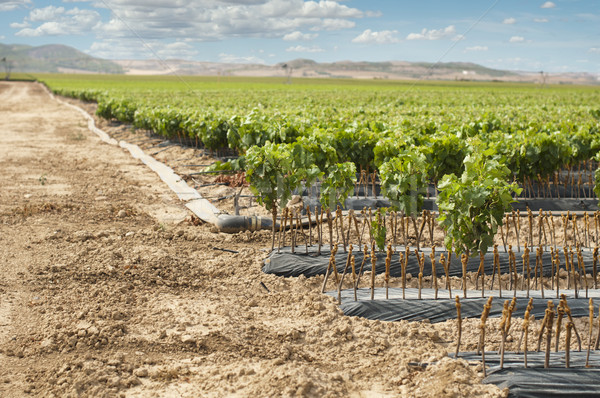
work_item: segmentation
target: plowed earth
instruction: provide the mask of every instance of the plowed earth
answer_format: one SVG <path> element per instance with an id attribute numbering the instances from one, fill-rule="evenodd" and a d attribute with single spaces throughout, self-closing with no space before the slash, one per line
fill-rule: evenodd
<path id="1" fill-rule="evenodd" d="M 444 358 L 454 347 L 454 324 L 386 323 L 343 316 L 332 299 L 319 293 L 322 277 L 285 279 L 261 273 L 261 263 L 271 242 L 269 232 L 246 232 L 232 235 L 216 233 L 209 224 L 193 225 L 184 206 L 155 174 L 120 148 L 102 143 L 88 128 L 82 115 L 52 99 L 39 84 L 2 82 L 0 86 L 0 328 L 0 396 L 76 397 L 80 396 L 175 397 L 267 396 L 364 397 L 399 396 L 500 396 L 507 393 L 481 383 L 481 366 Z M 478 337 L 462 336 L 473 349 Z M 440 362 L 425 369 L 413 363 Z"/>

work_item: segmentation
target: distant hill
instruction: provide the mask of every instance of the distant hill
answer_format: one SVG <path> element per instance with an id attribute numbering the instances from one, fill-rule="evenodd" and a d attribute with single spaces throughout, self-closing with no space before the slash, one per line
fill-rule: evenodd
<path id="1" fill-rule="evenodd" d="M 557 84 L 600 84 L 600 76 L 587 73 L 573 73 L 545 74 L 543 78 L 539 72 L 526 72 L 499 70 L 472 63 L 462 62 L 434 63 L 397 61 L 379 62 L 369 62 L 341 61 L 329 63 L 321 63 L 308 59 L 297 59 L 273 65 L 207 62 L 170 59 L 165 61 L 151 60 L 115 60 L 114 62 L 122 66 L 127 74 L 150 75 L 155 74 L 221 76 L 275 76 L 286 77 L 289 72 L 292 78 L 301 77 L 342 78 L 406 80 L 451 80 L 523 82 Z"/>
<path id="2" fill-rule="evenodd" d="M 62 73 L 103 73 L 120 74 L 124 72 L 122 67 L 111 61 L 95 58 L 68 46 L 55 44 L 35 47 L 24 45 L 6 45 L 0 43 L 0 59 L 6 58 L 7 61 L 11 63 L 13 73 Z M 0 73 L 5 71 L 0 69 Z"/>

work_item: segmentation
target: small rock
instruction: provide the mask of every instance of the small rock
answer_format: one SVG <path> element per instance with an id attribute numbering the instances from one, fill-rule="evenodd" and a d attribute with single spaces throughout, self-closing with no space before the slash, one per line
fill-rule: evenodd
<path id="1" fill-rule="evenodd" d="M 189 335 L 182 335 L 181 340 L 182 343 L 187 344 L 194 344 L 196 343 L 196 339 L 193 336 Z"/>
<path id="2" fill-rule="evenodd" d="M 117 217 L 122 218 L 126 217 L 127 216 L 127 212 L 125 210 L 121 209 L 117 214 Z"/>
<path id="3" fill-rule="evenodd" d="M 148 369 L 146 368 L 139 368 L 134 370 L 133 374 L 138 377 L 148 377 Z"/>

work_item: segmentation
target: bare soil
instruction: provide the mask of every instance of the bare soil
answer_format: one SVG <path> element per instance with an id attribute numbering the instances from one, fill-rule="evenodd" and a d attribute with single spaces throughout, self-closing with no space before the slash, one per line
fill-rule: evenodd
<path id="1" fill-rule="evenodd" d="M 214 232 L 210 225 L 192 223 L 185 207 L 156 175 L 122 149 L 105 144 L 89 131 L 85 119 L 72 109 L 56 102 L 36 83 L 0 83 L 0 353 L 0 397 L 38 396 L 42 397 L 113 396 L 139 397 L 306 396 L 322 397 L 463 396 L 506 396 L 506 391 L 480 383 L 482 366 L 445 358 L 455 348 L 455 320 L 442 324 L 371 321 L 343 316 L 333 299 L 319 293 L 323 278 L 281 278 L 261 273 L 261 265 L 271 241 L 269 232 L 247 232 L 231 235 Z M 464 348 L 473 348 L 478 340 L 476 333 L 464 332 Z M 210 187 L 202 194 L 218 196 L 222 192 Z M 191 157 L 174 149 L 173 159 Z M 414 364 L 438 362 L 426 368 Z M 150 154 L 162 148 L 145 148 Z M 159 158 L 172 150 L 154 155 Z"/>

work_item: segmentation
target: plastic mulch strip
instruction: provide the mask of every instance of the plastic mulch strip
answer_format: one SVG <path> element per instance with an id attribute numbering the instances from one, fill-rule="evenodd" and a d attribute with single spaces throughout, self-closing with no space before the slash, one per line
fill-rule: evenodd
<path id="1" fill-rule="evenodd" d="M 304 245 L 296 246 L 295 253 L 291 253 L 291 247 L 281 248 L 280 253 L 274 250 L 264 263 L 263 272 L 288 277 L 296 277 L 302 275 L 309 277 L 325 274 L 329 263 L 330 252 L 328 245 L 321 248 L 321 255 L 317 255 L 317 246 L 308 246 L 308 255 Z M 404 246 L 396 246 L 396 251 L 392 258 L 390 266 L 390 276 L 400 278 L 402 269 L 399 260 L 399 252 L 405 253 Z M 417 259 L 414 253 L 415 248 L 411 248 L 406 272 L 416 276 L 419 272 L 419 267 Z M 500 271 L 503 275 L 509 272 L 509 255 L 499 246 L 499 257 Z M 449 276 L 462 276 L 462 270 L 459 256 L 453 255 L 449 272 Z M 551 276 L 552 268 L 550 248 L 542 255 L 544 276 Z M 346 262 L 347 254 L 339 247 L 336 257 L 336 264 L 339 272 L 343 272 Z M 424 277 L 431 275 L 430 248 L 425 247 L 420 249 L 425 255 Z M 480 260 L 479 255 L 470 257 L 467 267 L 467 272 L 478 272 Z M 384 273 L 386 252 L 377 252 L 377 264 L 376 273 Z M 491 249 L 485 256 L 485 271 L 487 275 L 491 274 L 493 267 L 493 253 Z M 436 256 L 437 262 L 436 267 L 438 276 L 444 276 L 444 269 L 439 262 L 439 255 L 444 252 L 447 259 L 447 253 L 442 249 L 436 249 Z M 355 258 L 355 263 L 361 265 L 363 258 L 363 250 L 354 246 L 353 254 Z M 522 252 L 513 251 L 516 258 L 517 272 L 522 273 Z M 593 259 L 592 252 L 585 249 L 582 253 L 585 264 L 592 264 Z M 535 248 L 530 252 L 530 264 L 532 272 L 536 262 Z M 371 261 L 365 261 L 364 271 L 371 271 Z M 561 268 L 564 268 L 565 261 L 560 247 Z M 591 266 L 586 269 L 591 272 Z"/>
<path id="2" fill-rule="evenodd" d="M 428 320 L 432 323 L 442 322 L 456 318 L 455 299 L 449 299 L 448 290 L 438 289 L 438 300 L 434 299 L 434 289 L 422 289 L 421 293 L 422 299 L 418 300 L 418 288 L 406 288 L 405 295 L 406 299 L 402 299 L 402 288 L 389 288 L 389 299 L 385 299 L 385 288 L 375 288 L 374 300 L 370 300 L 371 292 L 368 288 L 357 289 L 357 301 L 354 301 L 354 295 L 353 290 L 349 289 L 342 290 L 340 307 L 345 315 L 362 317 L 368 319 L 386 321 L 398 321 L 402 320 L 415 321 Z M 463 291 L 457 289 L 452 292 L 453 298 L 456 294 L 460 296 L 462 318 L 479 318 L 487 298 L 481 298 L 481 291 L 467 291 L 467 299 L 463 298 Z M 579 291 L 579 298 L 575 298 L 574 290 L 561 289 L 560 293 L 566 295 L 573 317 L 588 317 L 589 303 L 584 291 Z M 542 319 L 549 299 L 553 301 L 556 309 L 559 302 L 554 291 L 546 290 L 544 299 L 539 291 L 530 291 L 529 297 L 533 297 L 533 309 L 530 314 L 535 315 L 536 319 Z M 512 299 L 514 291 L 504 291 L 501 299 L 498 292 L 486 290 L 486 296 L 495 295 L 489 317 L 494 318 L 502 317 L 503 301 Z M 517 291 L 517 301 L 513 317 L 523 317 L 528 301 L 525 291 Z M 600 291 L 590 290 L 589 297 L 600 298 Z M 338 291 L 330 291 L 326 294 L 337 298 Z"/>

